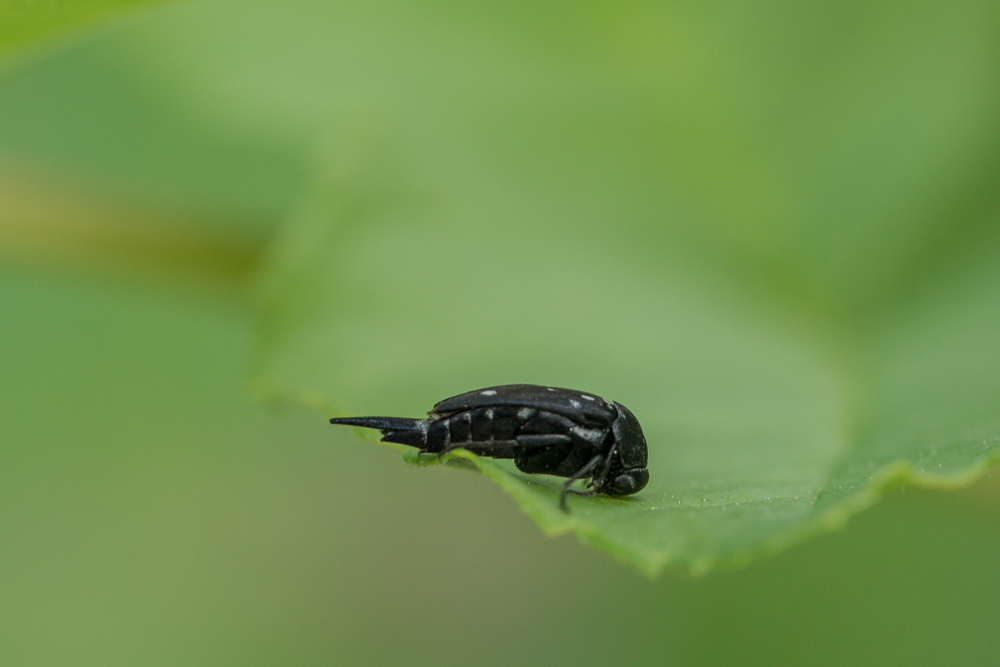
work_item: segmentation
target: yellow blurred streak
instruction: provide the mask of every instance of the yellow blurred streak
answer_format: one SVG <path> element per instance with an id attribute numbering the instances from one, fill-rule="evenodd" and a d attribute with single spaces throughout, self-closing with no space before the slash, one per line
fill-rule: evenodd
<path id="1" fill-rule="evenodd" d="M 9 164 L 0 164 L 0 261 L 41 264 L 47 268 L 70 268 L 112 273 L 121 277 L 138 276 L 190 283 L 227 292 L 244 293 L 265 244 L 263 239 L 244 235 L 220 233 L 218 221 L 187 212 L 163 210 L 131 203 L 126 199 L 58 179 L 25 174 L 25 170 L 16 170 Z"/>
<path id="2" fill-rule="evenodd" d="M 36 0 L 6 0 L 0 3 L 0 57 L 36 43 L 59 37 L 78 29 L 85 29 L 101 22 L 115 19 L 134 7 L 149 4 L 154 0 L 47 0 L 43 2 Z"/>

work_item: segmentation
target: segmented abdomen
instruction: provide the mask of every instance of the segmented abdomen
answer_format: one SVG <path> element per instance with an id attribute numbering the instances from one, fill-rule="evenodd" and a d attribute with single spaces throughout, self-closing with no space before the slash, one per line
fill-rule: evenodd
<path id="1" fill-rule="evenodd" d="M 597 447 L 606 435 L 607 429 L 588 429 L 561 415 L 528 407 L 508 406 L 494 406 L 441 415 L 432 415 L 428 426 L 426 452 L 438 452 L 460 446 L 474 452 L 495 458 L 514 458 L 521 446 L 516 440 L 517 436 L 552 434 L 564 435 L 581 444 Z"/>

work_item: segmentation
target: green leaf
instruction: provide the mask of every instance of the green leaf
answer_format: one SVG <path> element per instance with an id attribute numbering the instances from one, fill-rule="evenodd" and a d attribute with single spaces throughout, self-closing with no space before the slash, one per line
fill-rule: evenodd
<path id="1" fill-rule="evenodd" d="M 582 388 L 625 403 L 640 417 L 649 442 L 651 482 L 637 497 L 572 499 L 569 517 L 557 510 L 558 484 L 521 475 L 507 465 L 461 453 L 501 486 L 551 535 L 571 531 L 651 574 L 668 565 L 701 573 L 718 563 L 739 563 L 758 553 L 774 550 L 816 529 L 840 525 L 850 513 L 869 504 L 887 485 L 901 481 L 941 486 L 965 483 L 997 459 L 1000 448 L 1000 346 L 997 335 L 1000 274 L 989 261 L 964 280 L 955 279 L 938 299 L 920 299 L 862 333 L 867 345 L 846 350 L 828 335 L 785 316 L 762 317 L 767 305 L 729 285 L 723 289 L 696 282 L 697 271 L 672 257 L 669 269 L 637 265 L 610 242 L 587 245 L 545 231 L 545 226 L 458 228 L 415 214 L 388 213 L 362 226 L 336 226 L 316 213 L 303 216 L 276 263 L 270 306 L 271 343 L 262 362 L 260 386 L 264 391 L 326 408 L 329 413 L 419 415 L 439 399 L 471 388 L 505 382 L 534 382 Z"/>
<path id="2" fill-rule="evenodd" d="M 418 415 L 443 397 L 492 383 L 527 382 L 575 387 L 621 401 L 640 417 L 650 446 L 651 484 L 636 497 L 573 499 L 569 516 L 557 511 L 558 481 L 526 477 L 506 464 L 459 453 L 507 491 L 548 534 L 572 532 L 652 575 L 666 566 L 697 573 L 777 549 L 816 530 L 834 527 L 899 481 L 941 485 L 965 483 L 997 459 L 1000 448 L 1000 346 L 996 325 L 1000 288 L 988 249 L 970 276 L 958 276 L 973 247 L 998 248 L 984 231 L 994 224 L 978 203 L 995 189 L 977 143 L 997 123 L 970 100 L 979 93 L 964 87 L 949 110 L 934 109 L 930 91 L 940 82 L 926 59 L 952 46 L 976 64 L 984 54 L 957 37 L 976 33 L 975 10 L 955 17 L 956 33 L 942 35 L 933 24 L 942 18 L 931 8 L 883 38 L 871 26 L 853 25 L 831 53 L 792 34 L 797 28 L 819 29 L 815 17 L 797 17 L 773 37 L 712 26 L 689 14 L 619 16 L 622 34 L 563 31 L 552 41 L 554 54 L 515 29 L 483 47 L 444 31 L 433 45 L 419 22 L 404 33 L 405 75 L 421 83 L 408 89 L 389 64 L 363 76 L 385 84 L 360 110 L 333 116 L 312 197 L 290 220 L 269 265 L 257 386 L 264 394 L 311 403 L 332 413 Z M 865 50 L 889 62 L 874 73 L 849 60 L 828 65 L 838 72 L 796 88 L 794 78 L 846 48 Z M 777 61 L 790 68 L 762 103 L 731 83 L 740 76 L 764 83 Z M 663 46 L 679 25 L 716 46 L 728 40 L 732 52 L 720 62 L 685 40 Z M 584 60 L 577 48 L 606 53 L 610 64 Z M 702 94 L 685 97 L 684 66 Z M 898 17 L 891 11 L 872 17 L 884 29 Z M 517 59 L 510 32 L 528 41 Z M 638 38 L 640 59 L 620 47 Z M 763 9 L 751 22 L 759 29 L 771 15 Z M 367 60 L 362 21 L 358 62 Z M 955 171 L 974 175 L 963 183 L 948 176 Z M 902 128 L 886 121 L 906 113 Z M 372 44 L 387 42 L 376 26 Z"/>
<path id="3" fill-rule="evenodd" d="M 962 263 L 937 280 L 916 288 L 893 313 L 873 318 L 866 330 L 870 342 L 864 364 L 871 374 L 864 406 L 867 415 L 858 421 L 857 446 L 840 461 L 819 500 L 818 508 L 823 510 L 851 502 L 861 502 L 872 493 L 864 487 L 883 485 L 895 479 L 928 486 L 953 487 L 967 484 L 990 465 L 1000 460 L 1000 330 L 1000 239 L 995 230 L 981 238 L 982 248 L 967 248 L 957 261 Z"/>

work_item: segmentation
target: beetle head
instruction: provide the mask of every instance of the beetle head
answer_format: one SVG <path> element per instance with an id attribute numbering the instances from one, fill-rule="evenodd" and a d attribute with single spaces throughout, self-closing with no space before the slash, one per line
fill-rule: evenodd
<path id="1" fill-rule="evenodd" d="M 604 494 L 614 496 L 630 495 L 639 491 L 648 484 L 649 474 L 647 468 L 647 444 L 638 420 L 627 408 L 616 402 L 618 416 L 612 424 L 612 430 L 616 445 L 615 456 L 617 460 L 612 462 L 612 467 L 608 478 L 599 491 Z"/>

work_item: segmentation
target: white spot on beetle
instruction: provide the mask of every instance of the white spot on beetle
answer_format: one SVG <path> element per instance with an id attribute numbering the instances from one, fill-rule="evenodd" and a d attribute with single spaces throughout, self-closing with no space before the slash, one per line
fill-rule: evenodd
<path id="1" fill-rule="evenodd" d="M 525 420 L 529 418 L 534 412 L 533 408 L 525 407 L 519 410 L 517 414 L 518 417 Z"/>
<path id="2" fill-rule="evenodd" d="M 592 396 L 586 395 L 582 395 L 582 398 L 589 401 L 593 401 L 596 399 Z"/>
<path id="3" fill-rule="evenodd" d="M 555 391 L 555 389 L 551 387 L 546 387 L 546 390 L 549 391 Z"/>
<path id="4" fill-rule="evenodd" d="M 486 415 L 488 419 L 492 420 L 494 417 L 494 411 L 492 408 L 488 408 L 485 412 Z"/>
<path id="5" fill-rule="evenodd" d="M 493 396 L 497 394 L 498 393 L 494 390 L 487 390 L 481 392 L 481 395 L 488 396 Z"/>
<path id="6" fill-rule="evenodd" d="M 575 400 L 570 399 L 570 403 L 574 408 L 578 409 L 583 405 L 579 402 Z"/>

